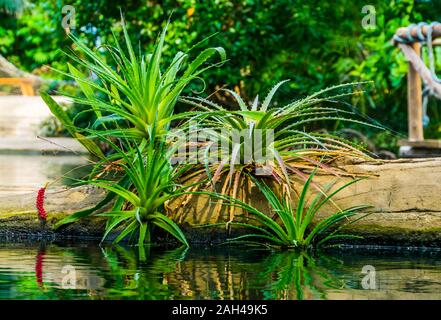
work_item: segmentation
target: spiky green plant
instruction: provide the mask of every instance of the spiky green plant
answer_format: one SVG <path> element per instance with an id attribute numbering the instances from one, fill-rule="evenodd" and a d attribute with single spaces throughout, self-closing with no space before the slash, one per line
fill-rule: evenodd
<path id="1" fill-rule="evenodd" d="M 118 229 L 119 234 L 114 240 L 115 244 L 127 237 L 138 235 L 137 245 L 141 246 L 146 243 L 150 243 L 152 232 L 155 227 L 163 229 L 185 245 L 189 246 L 186 238 L 179 226 L 163 214 L 165 202 L 184 193 L 186 189 L 176 182 L 182 173 L 184 168 L 171 167 L 170 158 L 174 152 L 173 148 L 169 149 L 164 143 L 158 143 L 153 139 L 140 144 L 126 140 L 124 150 L 110 140 L 106 140 L 117 153 L 116 157 L 120 159 L 115 165 L 122 174 L 122 178 L 118 182 L 113 179 L 89 179 L 86 183 L 105 189 L 117 196 L 116 200 L 112 209 L 103 213 L 97 213 L 96 216 L 103 216 L 108 218 L 103 241 L 113 230 Z M 84 216 L 80 213 L 73 216 L 61 221 L 59 225 L 71 222 Z M 92 214 L 93 210 L 87 213 Z"/>
<path id="2" fill-rule="evenodd" d="M 349 89 L 361 83 L 342 84 L 322 90 L 302 99 L 280 106 L 272 102 L 274 96 L 281 86 L 289 80 L 279 82 L 273 87 L 261 103 L 257 95 L 250 106 L 234 91 L 226 90 L 237 102 L 239 110 L 231 111 L 216 103 L 206 99 L 195 97 L 184 97 L 180 100 L 204 111 L 189 120 L 198 122 L 196 131 L 207 136 L 207 143 L 201 144 L 199 148 L 205 148 L 205 152 L 198 152 L 204 159 L 198 159 L 205 164 L 200 166 L 201 175 L 204 170 L 214 188 L 218 181 L 222 181 L 221 193 L 237 198 L 241 189 L 247 190 L 246 185 L 250 183 L 248 178 L 256 175 L 256 170 L 261 169 L 261 175 L 270 176 L 283 186 L 288 193 L 291 188 L 291 175 L 297 175 L 306 182 L 308 176 L 303 170 L 311 170 L 317 166 L 322 170 L 335 174 L 345 174 L 328 165 L 339 158 L 352 157 L 371 159 L 360 147 L 335 135 L 317 132 L 310 125 L 325 121 L 339 121 L 356 123 L 379 128 L 378 126 L 361 121 L 353 110 L 346 108 L 339 99 L 358 92 L 335 92 L 340 89 Z M 268 133 L 272 135 L 272 140 L 265 141 Z M 246 159 L 245 154 L 252 154 L 251 159 Z M 237 136 L 243 134 L 243 140 L 238 140 Z M 231 210 L 230 215 L 232 220 L 234 215 Z M 209 159 L 219 159 L 219 161 L 213 161 Z"/>
<path id="3" fill-rule="evenodd" d="M 212 194 L 216 197 L 225 201 L 234 208 L 239 208 L 245 211 L 249 215 L 236 215 L 237 220 L 230 224 L 251 229 L 250 233 L 230 239 L 231 242 L 247 242 L 257 244 L 269 244 L 285 248 L 292 248 L 307 249 L 313 247 L 318 248 L 331 240 L 356 237 L 352 235 L 339 233 L 349 223 L 354 223 L 349 218 L 353 217 L 370 206 L 360 205 L 344 209 L 339 209 L 334 213 L 314 224 L 314 218 L 325 204 L 331 204 L 332 198 L 344 189 L 362 179 L 355 179 L 343 185 L 326 195 L 332 185 L 327 186 L 315 195 L 309 203 L 307 199 L 309 190 L 316 171 L 312 171 L 303 187 L 295 206 L 292 200 L 284 191 L 280 197 L 263 181 L 253 178 L 252 179 L 269 203 L 272 209 L 272 213 L 265 213 L 238 199 L 220 194 Z M 273 212 L 277 218 L 270 217 Z M 256 239 L 262 242 L 253 241 Z"/>
<path id="4" fill-rule="evenodd" d="M 169 66 L 163 67 L 162 57 L 167 29 L 166 24 L 154 47 L 152 53 L 146 54 L 137 53 L 133 47 L 124 20 L 122 24 L 124 39 L 124 47 L 118 40 L 118 36 L 113 32 L 114 45 L 105 44 L 101 47 L 107 50 L 111 58 L 108 62 L 101 52 L 92 50 L 77 37 L 70 35 L 77 50 L 67 54 L 77 65 L 68 64 L 70 73 L 61 73 L 75 81 L 85 97 L 72 96 L 73 102 L 91 107 L 97 118 L 92 128 L 105 132 L 104 134 L 117 137 L 148 138 L 153 134 L 157 137 L 167 133 L 171 122 L 174 118 L 174 107 L 179 96 L 192 80 L 199 79 L 203 72 L 215 66 L 219 66 L 225 61 L 226 57 L 224 49 L 219 47 L 204 49 L 193 61 L 188 61 L 190 52 L 177 52 Z M 205 63 L 217 53 L 220 57 L 220 62 L 206 65 Z M 79 69 L 86 69 L 92 76 L 85 77 Z M 72 128 L 72 123 L 65 122 L 63 117 L 59 117 L 64 125 Z M 119 128 L 115 128 L 115 123 L 120 124 Z M 156 132 L 151 132 L 154 126 Z M 175 118 L 184 116 L 180 115 Z"/>
<path id="5" fill-rule="evenodd" d="M 71 35 L 77 51 L 68 54 L 78 66 L 69 65 L 70 74 L 62 73 L 75 80 L 82 92 L 83 97 L 72 96 L 74 102 L 91 107 L 89 111 L 95 114 L 96 120 L 90 128 L 79 128 L 60 106 L 46 93 L 40 94 L 50 109 L 73 136 L 98 158 L 89 179 L 83 183 L 94 185 L 109 190 L 108 195 L 93 208 L 78 212 L 58 223 L 58 227 L 96 213 L 113 200 L 112 210 L 99 214 L 109 218 L 104 238 L 108 236 L 113 229 L 119 228 L 121 234 L 114 240 L 118 242 L 131 235 L 138 234 L 138 245 L 150 242 L 153 226 L 164 229 L 186 245 L 188 244 L 183 233 L 175 223 L 163 214 L 164 202 L 182 193 L 184 189 L 179 187 L 177 180 L 186 166 L 172 167 L 170 161 L 172 154 L 164 143 L 172 121 L 189 115 L 185 114 L 174 115 L 174 107 L 180 94 L 190 82 L 196 79 L 201 80 L 201 74 L 208 69 L 222 64 L 225 60 L 225 51 L 221 48 L 210 48 L 203 50 L 193 61 L 188 61 L 189 52 L 178 52 L 168 67 L 163 68 L 162 59 L 167 26 L 164 28 L 155 45 L 152 53 L 146 54 L 136 53 L 131 43 L 127 29 L 123 20 L 124 48 L 114 32 L 114 45 L 104 45 L 111 58 L 108 62 L 100 52 L 91 50 L 79 39 Z M 103 153 L 97 142 L 103 142 L 110 147 L 110 153 Z M 218 53 L 221 62 L 212 64 L 206 62 Z M 92 76 L 86 77 L 80 72 L 81 68 L 88 70 Z M 108 175 L 109 171 L 114 173 L 115 177 Z"/>

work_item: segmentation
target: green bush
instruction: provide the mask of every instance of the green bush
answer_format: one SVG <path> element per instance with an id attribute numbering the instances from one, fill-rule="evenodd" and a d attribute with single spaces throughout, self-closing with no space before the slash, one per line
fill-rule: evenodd
<path id="1" fill-rule="evenodd" d="M 150 51 L 162 26 L 162 22 L 172 15 L 172 22 L 165 43 L 164 61 L 168 65 L 179 50 L 185 50 L 199 40 L 214 34 L 210 41 L 209 46 L 223 46 L 228 54 L 229 60 L 223 68 L 210 70 L 207 74 L 205 91 L 208 95 L 223 85 L 236 89 L 246 99 L 251 99 L 253 93 L 269 90 L 275 80 L 292 79 L 279 97 L 281 101 L 301 97 L 333 84 L 364 80 L 370 80 L 374 83 L 363 96 L 353 98 L 351 102 L 359 112 L 377 120 L 391 128 L 394 133 L 406 134 L 407 122 L 405 74 L 408 66 L 399 50 L 391 45 L 390 40 L 396 29 L 412 22 L 438 20 L 441 13 L 441 0 L 416 1 L 412 0 L 372 1 L 368 3 L 376 8 L 376 28 L 372 30 L 362 29 L 361 22 L 364 15 L 360 10 L 367 2 L 359 0 L 349 2 L 342 0 L 329 1 L 321 0 L 306 1 L 296 0 L 248 0 L 230 1 L 226 0 L 208 1 L 183 0 L 145 1 L 128 0 L 123 3 L 101 0 L 89 1 L 77 0 L 69 3 L 75 7 L 77 28 L 73 32 L 95 46 L 109 41 L 111 27 L 121 29 L 119 21 L 122 10 L 130 26 L 128 31 L 134 43 L 140 43 L 145 51 Z M 23 13 L 16 19 L 0 19 L 0 53 L 24 69 L 45 74 L 51 77 L 58 77 L 43 66 L 47 65 L 65 70 L 66 59 L 58 50 L 72 45 L 60 25 L 62 0 L 26 1 Z M 428 128 L 428 137 L 439 137 L 439 129 Z M 202 87 L 196 83 L 187 88 L 187 94 Z M 227 99 L 216 92 L 215 97 L 220 100 Z M 439 105 L 435 102 L 433 108 L 437 109 Z"/>

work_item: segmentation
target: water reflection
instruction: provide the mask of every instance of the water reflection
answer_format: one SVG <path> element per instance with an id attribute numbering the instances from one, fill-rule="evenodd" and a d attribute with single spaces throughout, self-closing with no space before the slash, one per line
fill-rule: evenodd
<path id="1" fill-rule="evenodd" d="M 415 298 L 432 299 L 441 298 L 438 292 L 441 288 L 441 275 L 439 271 L 439 255 L 409 256 L 385 254 L 367 254 L 337 252 L 312 256 L 305 253 L 285 252 L 271 252 L 259 250 L 180 248 L 169 250 L 145 247 L 143 253 L 136 247 L 100 247 L 88 244 L 72 245 L 42 243 L 38 245 L 14 244 L 0 244 L 0 299 L 377 299 L 392 298 L 411 299 Z M 368 264 L 376 267 L 377 289 L 365 291 L 361 284 L 364 275 L 360 270 Z"/>
<path id="2" fill-rule="evenodd" d="M 335 289 L 344 288 L 344 282 L 331 274 L 328 270 L 338 268 L 342 262 L 327 255 L 321 254 L 314 258 L 305 252 L 283 252 L 281 253 L 273 254 L 264 260 L 265 270 L 258 275 L 263 279 L 272 279 L 264 286 L 263 293 L 265 299 L 289 300 L 298 299 L 296 300 L 311 299 L 326 299 L 326 289 L 335 288 Z M 326 263 L 326 268 L 317 265 L 316 259 L 320 259 Z"/>

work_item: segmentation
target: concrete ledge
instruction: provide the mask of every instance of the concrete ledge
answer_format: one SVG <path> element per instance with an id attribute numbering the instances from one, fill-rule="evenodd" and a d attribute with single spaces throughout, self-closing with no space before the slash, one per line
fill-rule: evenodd
<path id="1" fill-rule="evenodd" d="M 392 243 L 426 245 L 441 245 L 441 159 L 404 160 L 369 162 L 352 161 L 338 164 L 349 174 L 343 180 L 350 181 L 352 174 L 361 174 L 370 175 L 370 178 L 357 183 L 340 194 L 336 201 L 339 206 L 344 207 L 360 204 L 368 204 L 373 206 L 371 215 L 353 225 L 347 232 L 364 235 L 366 239 L 362 243 Z M 104 196 L 104 192 L 95 188 L 81 187 L 68 190 L 48 191 L 46 205 L 49 218 L 47 227 L 43 230 L 38 221 L 35 206 L 35 194 L 0 198 L 0 234 L 48 234 L 55 237 L 72 236 L 100 236 L 103 230 L 104 223 L 101 219 L 85 220 L 57 232 L 53 232 L 53 225 L 62 218 L 78 210 L 93 206 Z M 192 242 L 205 243 L 219 242 L 229 237 L 224 228 L 198 228 L 202 224 L 228 221 L 229 215 L 225 208 L 216 214 L 206 195 L 192 198 L 183 208 L 172 202 L 168 204 L 168 212 L 183 228 Z M 264 207 L 261 196 L 253 190 L 250 200 L 253 205 Z M 323 175 L 317 177 L 317 183 L 328 182 L 336 176 Z M 322 218 L 331 212 L 326 208 L 317 218 Z M 244 230 L 233 230 L 240 233 Z"/>
<path id="2" fill-rule="evenodd" d="M 13 195 L 0 197 L 0 235 L 5 238 L 41 237 L 46 238 L 66 238 L 70 237 L 93 238 L 97 239 L 101 237 L 105 226 L 105 221 L 99 218 L 85 219 L 78 223 L 72 224 L 55 231 L 53 226 L 63 218 L 77 211 L 87 208 L 91 208 L 105 196 L 105 191 L 92 187 L 78 187 L 70 189 L 47 190 L 46 195 L 45 204 L 44 206 L 48 214 L 47 222 L 45 226 L 41 226 L 35 206 L 36 198 L 36 193 L 31 193 L 23 195 Z"/>
<path id="3" fill-rule="evenodd" d="M 376 161 L 370 162 L 354 160 L 338 163 L 339 167 L 346 171 L 346 175 L 333 187 L 337 188 L 352 179 L 354 175 L 364 175 L 370 177 L 349 187 L 335 197 L 335 203 L 341 208 L 364 204 L 371 205 L 370 215 L 347 228 L 348 233 L 363 235 L 368 240 L 376 242 L 391 242 L 427 244 L 441 244 L 441 203 L 440 199 L 441 191 L 441 159 L 437 158 L 431 159 L 404 159 L 388 161 Z M 180 201 L 172 202 L 169 206 L 169 215 L 177 220 L 181 224 L 192 226 L 225 222 L 229 220 L 229 214 L 227 206 L 216 211 L 214 200 L 204 195 L 192 197 L 184 207 L 180 206 Z M 254 186 L 250 190 L 246 190 L 246 195 L 252 205 L 266 212 L 270 210 L 265 200 Z M 332 175 L 318 175 L 315 180 L 316 183 L 323 185 L 337 179 Z M 324 218 L 337 210 L 333 207 L 327 206 L 320 212 L 315 221 Z"/>

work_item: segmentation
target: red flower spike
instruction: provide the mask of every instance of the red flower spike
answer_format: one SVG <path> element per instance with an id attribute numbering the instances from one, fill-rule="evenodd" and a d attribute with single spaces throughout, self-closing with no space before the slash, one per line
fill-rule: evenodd
<path id="1" fill-rule="evenodd" d="M 36 259 L 35 269 L 36 279 L 37 283 L 40 287 L 43 286 L 43 262 L 45 254 L 44 250 L 42 250 L 38 252 Z"/>
<path id="2" fill-rule="evenodd" d="M 47 213 L 44 207 L 45 192 L 48 184 L 46 184 L 42 189 L 41 187 L 38 191 L 38 194 L 36 200 L 36 206 L 38 213 L 39 217 L 43 222 L 46 221 L 47 215 Z"/>

